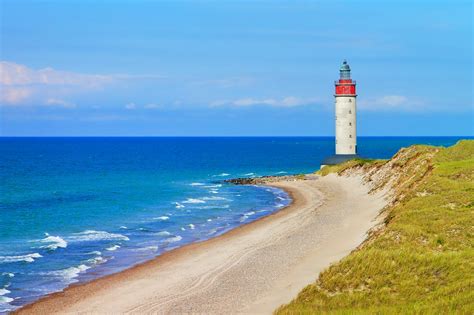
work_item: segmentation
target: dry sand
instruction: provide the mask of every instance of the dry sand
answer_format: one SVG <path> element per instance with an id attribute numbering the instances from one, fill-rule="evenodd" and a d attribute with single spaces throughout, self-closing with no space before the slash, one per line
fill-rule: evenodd
<path id="1" fill-rule="evenodd" d="M 320 272 L 355 249 L 367 237 L 367 231 L 377 223 L 377 216 L 386 203 L 383 193 L 368 195 L 369 187 L 363 185 L 360 177 L 340 177 L 331 175 L 324 177 L 314 177 L 310 180 L 273 182 L 272 186 L 283 188 L 292 195 L 294 202 L 288 207 L 270 216 L 235 229 L 219 237 L 200 243 L 189 245 L 165 254 L 153 260 L 122 272 L 87 283 L 70 287 L 63 292 L 53 294 L 31 305 L 20 309 L 19 313 L 47 314 L 56 313 L 207 313 L 238 313 L 269 314 L 281 305 L 292 300 L 300 290 L 317 279 Z"/>

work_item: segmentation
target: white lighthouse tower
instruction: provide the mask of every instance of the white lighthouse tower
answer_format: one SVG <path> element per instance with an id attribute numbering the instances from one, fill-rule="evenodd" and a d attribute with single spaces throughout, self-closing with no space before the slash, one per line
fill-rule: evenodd
<path id="1" fill-rule="evenodd" d="M 340 75 L 339 80 L 335 81 L 335 151 L 335 155 L 327 158 L 322 162 L 322 166 L 338 164 L 350 159 L 356 158 L 357 156 L 356 101 L 356 82 L 351 79 L 351 70 L 349 65 L 345 59 L 340 68 Z"/>
<path id="2" fill-rule="evenodd" d="M 335 81 L 335 114 L 336 136 L 336 155 L 353 155 L 357 154 L 356 123 L 356 82 L 351 80 L 350 66 L 345 59 L 340 69 L 340 77 L 338 81 Z"/>

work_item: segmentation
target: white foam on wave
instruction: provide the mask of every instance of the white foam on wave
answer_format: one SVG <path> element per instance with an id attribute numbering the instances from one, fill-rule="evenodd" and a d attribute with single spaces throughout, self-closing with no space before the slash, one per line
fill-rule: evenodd
<path id="1" fill-rule="evenodd" d="M 227 205 L 222 205 L 218 206 L 200 206 L 195 208 L 199 209 L 203 209 L 201 210 L 210 209 L 227 209 L 231 206 Z"/>
<path id="2" fill-rule="evenodd" d="M 92 264 L 95 265 L 102 264 L 108 261 L 104 258 L 100 256 L 97 257 L 95 257 L 87 260 L 87 262 Z"/>
<path id="3" fill-rule="evenodd" d="M 0 288 L 0 296 L 6 295 L 7 294 L 12 292 L 10 291 L 5 288 Z"/>
<path id="4" fill-rule="evenodd" d="M 170 217 L 168 216 L 159 216 L 161 217 L 156 217 L 152 219 L 154 220 L 165 221 L 170 219 Z"/>
<path id="5" fill-rule="evenodd" d="M 91 268 L 92 267 L 90 267 L 84 264 L 82 264 L 76 267 L 71 267 L 59 270 L 52 271 L 39 273 L 40 275 L 47 276 L 59 277 L 62 280 L 69 282 L 76 282 L 71 280 L 73 280 L 78 277 L 79 274 Z"/>
<path id="6" fill-rule="evenodd" d="M 255 211 L 252 211 L 245 213 L 245 216 L 250 216 L 255 214 Z"/>
<path id="7" fill-rule="evenodd" d="M 248 219 L 248 216 L 246 215 L 242 215 L 242 216 L 239 221 L 239 222 L 243 222 Z"/>
<path id="8" fill-rule="evenodd" d="M 182 237 L 178 235 L 176 236 L 175 236 L 168 238 L 162 241 L 164 242 L 173 243 L 173 242 L 177 242 L 182 240 Z"/>
<path id="9" fill-rule="evenodd" d="M 207 222 L 212 222 L 212 219 L 207 219 Z"/>
<path id="10" fill-rule="evenodd" d="M 2 276 L 6 276 L 10 278 L 13 278 L 14 277 L 14 273 L 6 272 L 4 272 L 3 271 Z"/>
<path id="11" fill-rule="evenodd" d="M 51 243 L 47 245 L 40 246 L 40 248 L 42 248 L 50 250 L 55 250 L 58 248 L 66 248 L 68 244 L 64 239 L 59 236 L 51 236 L 47 233 L 45 233 L 46 237 L 43 239 L 39 240 L 39 242 L 44 243 Z"/>
<path id="12" fill-rule="evenodd" d="M 129 239 L 127 236 L 120 234 L 111 233 L 104 231 L 87 230 L 79 233 L 76 233 L 68 237 L 67 240 L 75 242 L 97 241 L 110 240 L 119 240 L 128 241 Z"/>
<path id="13" fill-rule="evenodd" d="M 188 199 L 182 202 L 182 203 L 191 204 L 200 204 L 205 203 L 207 202 L 201 199 L 193 198 L 188 198 Z"/>
<path id="14" fill-rule="evenodd" d="M 202 200 L 209 201 L 233 201 L 227 198 L 214 196 L 213 196 L 209 197 L 203 197 Z"/>
<path id="15" fill-rule="evenodd" d="M 215 184 L 213 185 L 208 185 L 202 187 L 204 188 L 218 188 L 222 187 L 222 184 Z"/>
<path id="16" fill-rule="evenodd" d="M 280 171 L 275 174 L 285 174 L 288 172 L 284 171 Z"/>
<path id="17" fill-rule="evenodd" d="M 285 200 L 287 199 L 281 196 L 277 196 L 276 198 L 280 200 Z"/>
<path id="18" fill-rule="evenodd" d="M 195 183 L 191 183 L 190 186 L 204 186 L 205 184 L 197 182 L 193 182 Z"/>
<path id="19" fill-rule="evenodd" d="M 218 194 L 219 192 L 219 191 L 215 189 L 211 189 L 209 192 L 214 194 Z"/>
<path id="20" fill-rule="evenodd" d="M 154 235 L 161 236 L 167 236 L 171 234 L 170 232 L 166 231 L 161 231 L 157 233 Z"/>
<path id="21" fill-rule="evenodd" d="M 103 254 L 99 251 L 94 251 L 90 252 L 86 253 L 86 254 L 95 255 L 99 255 Z"/>
<path id="22" fill-rule="evenodd" d="M 175 208 L 180 209 L 180 208 L 184 208 L 186 207 L 178 202 L 175 202 Z"/>
<path id="23" fill-rule="evenodd" d="M 10 308 L 5 309 L 1 308 L 2 307 L 12 307 L 12 305 L 9 305 L 10 302 L 14 301 L 14 299 L 6 296 L 0 296 L 0 308 L 0 312 L 4 311 L 8 311 L 12 309 Z"/>
<path id="24" fill-rule="evenodd" d="M 108 251 L 114 251 L 120 248 L 122 246 L 118 245 L 114 245 L 105 249 Z"/>
<path id="25" fill-rule="evenodd" d="M 215 177 L 224 177 L 232 175 L 228 173 L 222 173 L 217 175 L 212 175 Z"/>
<path id="26" fill-rule="evenodd" d="M 189 224 L 189 226 L 188 224 L 189 228 L 193 230 L 194 228 L 195 230 L 195 225 L 193 224 Z"/>
<path id="27" fill-rule="evenodd" d="M 148 246 L 146 247 L 140 248 L 133 250 L 136 251 L 156 251 L 158 250 L 158 246 Z"/>
<path id="28" fill-rule="evenodd" d="M 252 172 L 251 173 L 247 173 L 243 175 L 245 176 L 253 176 L 256 174 Z"/>
<path id="29" fill-rule="evenodd" d="M 43 257 L 43 256 L 38 253 L 34 253 L 30 254 L 14 256 L 0 256 L 0 263 L 7 263 L 22 262 L 26 262 L 31 263 L 35 261 L 35 259 Z"/>
<path id="30" fill-rule="evenodd" d="M 120 226 L 120 229 L 129 229 L 125 226 Z"/>

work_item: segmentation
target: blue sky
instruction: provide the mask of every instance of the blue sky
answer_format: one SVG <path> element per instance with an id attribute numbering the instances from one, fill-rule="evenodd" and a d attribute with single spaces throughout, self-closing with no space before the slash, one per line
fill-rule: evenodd
<path id="1" fill-rule="evenodd" d="M 473 9 L 470 1 L 131 1 L 43 1 L 1 0 L 0 135 L 99 136 L 262 136 L 283 135 L 325 136 L 334 134 L 333 107 L 334 80 L 338 78 L 338 68 L 345 57 L 358 84 L 358 131 L 360 136 L 411 135 L 474 135 L 473 74 Z"/>

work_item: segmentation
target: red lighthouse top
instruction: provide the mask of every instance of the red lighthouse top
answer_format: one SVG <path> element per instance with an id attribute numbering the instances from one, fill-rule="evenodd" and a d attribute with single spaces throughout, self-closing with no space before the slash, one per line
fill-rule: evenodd
<path id="1" fill-rule="evenodd" d="M 344 60 L 342 65 L 340 68 L 340 79 L 337 81 L 335 81 L 335 96 L 356 96 L 356 82 L 351 79 L 350 68 L 346 60 Z"/>

